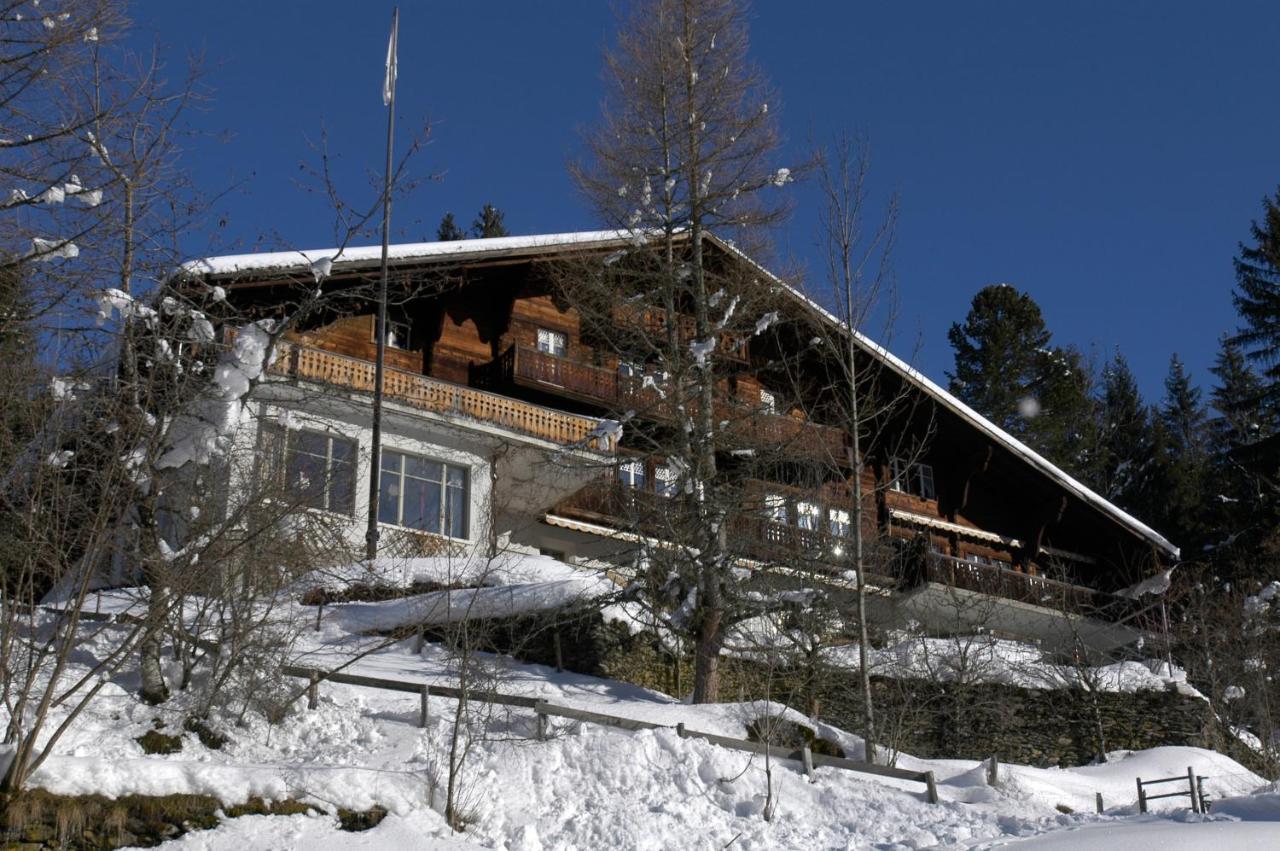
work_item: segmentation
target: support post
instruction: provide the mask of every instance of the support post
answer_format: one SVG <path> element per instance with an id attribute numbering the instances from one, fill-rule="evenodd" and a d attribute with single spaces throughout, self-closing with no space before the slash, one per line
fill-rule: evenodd
<path id="1" fill-rule="evenodd" d="M 809 782 L 815 782 L 815 773 L 812 752 L 810 747 L 807 743 L 802 746 L 801 754 L 804 770 Z"/>
<path id="2" fill-rule="evenodd" d="M 1141 778 L 1137 776 L 1136 780 L 1138 795 L 1138 804 L 1140 813 L 1147 813 L 1147 803 L 1146 796 Z"/>
<path id="3" fill-rule="evenodd" d="M 926 794 L 928 803 L 935 804 L 939 803 L 935 776 L 933 771 L 925 771 Z"/>
<path id="4" fill-rule="evenodd" d="M 317 610 L 314 631 L 319 632 L 321 628 L 321 622 L 324 603 L 322 601 L 317 604 Z"/>
<path id="5" fill-rule="evenodd" d="M 1104 814 L 1104 804 L 1102 792 L 1097 792 L 1095 795 L 1095 805 L 1097 814 Z"/>
<path id="6" fill-rule="evenodd" d="M 1204 790 L 1203 782 L 1206 778 L 1202 776 L 1197 776 L 1196 790 L 1199 800 L 1202 814 L 1207 812 L 1206 800 Z"/>
<path id="7" fill-rule="evenodd" d="M 677 733 L 680 738 L 687 738 L 686 728 L 683 722 L 681 722 L 676 725 L 676 729 Z"/>
<path id="8" fill-rule="evenodd" d="M 421 728 L 427 728 L 429 719 L 429 685 L 423 684 L 420 691 L 420 713 L 418 726 Z"/>
<path id="9" fill-rule="evenodd" d="M 1202 812 L 1197 790 L 1196 776 L 1193 767 L 1188 766 L 1187 773 L 1189 788 L 1189 795 L 1193 812 L 1198 813 Z"/>
<path id="10" fill-rule="evenodd" d="M 308 695 L 308 710 L 315 710 L 318 706 L 318 685 L 319 677 L 318 672 L 312 671 L 309 676 Z"/>
<path id="11" fill-rule="evenodd" d="M 989 786 L 994 786 L 998 784 L 999 778 L 999 763 L 997 754 L 993 754 L 988 761 L 987 782 Z"/>
<path id="12" fill-rule="evenodd" d="M 559 626 L 557 625 L 554 630 L 553 635 L 555 660 L 555 664 L 557 672 L 564 671 L 563 662 L 561 638 Z"/>

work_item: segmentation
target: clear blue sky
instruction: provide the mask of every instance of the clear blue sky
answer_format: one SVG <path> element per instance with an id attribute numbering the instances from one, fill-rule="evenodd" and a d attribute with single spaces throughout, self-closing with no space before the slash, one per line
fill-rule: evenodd
<path id="1" fill-rule="evenodd" d="M 1101 360 L 1120 345 L 1150 399 L 1158 397 L 1170 353 L 1177 351 L 1204 385 L 1220 334 L 1234 327 L 1231 258 L 1266 196 L 1280 184 L 1280 2 L 1240 2 L 787 2 L 759 0 L 754 5 L 754 54 L 780 92 L 789 154 L 798 159 L 810 137 L 849 127 L 871 138 L 877 192 L 900 192 L 902 209 L 896 267 L 900 302 L 894 345 L 939 381 L 952 362 L 945 329 L 963 316 L 974 292 L 986 283 L 1011 282 L 1040 302 L 1056 342 L 1095 351 Z M 366 176 L 380 173 L 385 115 L 379 95 L 391 2 L 224 2 L 139 2 L 133 10 L 141 43 L 158 40 L 176 68 L 185 52 L 204 52 L 213 99 L 195 119 L 199 129 L 221 135 L 192 139 L 186 163 L 205 190 L 240 186 L 217 204 L 226 223 L 190 243 L 191 252 L 330 244 L 333 218 L 322 199 L 298 189 L 299 167 L 325 124 L 343 183 L 363 200 Z M 615 26 L 609 4 L 598 0 L 482 3 L 403 2 L 398 117 L 401 128 L 431 120 L 433 141 L 416 163 L 418 174 L 441 173 L 393 215 L 397 240 L 429 240 L 446 209 L 466 224 L 486 200 L 503 208 L 514 234 L 596 227 L 566 176 L 565 163 L 577 147 L 577 130 L 596 119 L 600 95 L 600 55 Z M 779 251 L 818 273 L 812 190 L 800 186 L 793 221 L 779 237 Z"/>

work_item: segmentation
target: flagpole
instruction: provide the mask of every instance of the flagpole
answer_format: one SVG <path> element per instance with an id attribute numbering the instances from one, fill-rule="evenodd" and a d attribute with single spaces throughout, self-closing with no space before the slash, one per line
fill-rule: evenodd
<path id="1" fill-rule="evenodd" d="M 393 144 L 398 42 L 398 6 L 394 10 L 384 85 L 384 101 L 388 109 L 381 254 L 375 329 L 376 349 L 370 465 L 368 524 L 366 534 L 366 558 L 371 561 L 377 557 L 379 532 L 378 527 L 381 429 L 386 332 L 389 233 L 391 210 L 391 180 L 393 164 Z"/>

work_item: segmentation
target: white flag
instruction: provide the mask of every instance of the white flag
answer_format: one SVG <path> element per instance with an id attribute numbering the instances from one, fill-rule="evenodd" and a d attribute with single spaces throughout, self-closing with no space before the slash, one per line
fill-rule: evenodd
<path id="1" fill-rule="evenodd" d="M 389 41 L 386 60 L 386 69 L 382 95 L 384 106 L 389 106 L 392 100 L 397 74 L 398 11 L 397 9 L 393 16 L 393 25 Z"/>

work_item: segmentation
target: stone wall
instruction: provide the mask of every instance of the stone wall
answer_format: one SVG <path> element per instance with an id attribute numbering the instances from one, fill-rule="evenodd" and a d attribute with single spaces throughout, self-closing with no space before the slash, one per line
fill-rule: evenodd
<path id="1" fill-rule="evenodd" d="M 873 689 L 883 744 L 922 757 L 985 758 L 995 753 L 1004 761 L 1041 766 L 1088 764 L 1105 744 L 1105 751 L 1136 750 L 1165 745 L 1227 748 L 1206 701 L 1171 691 L 1093 694 L 1080 690 L 1038 690 L 995 684 L 956 685 L 931 681 L 876 678 Z M 565 669 L 612 678 L 676 695 L 688 693 L 692 685 L 691 659 L 676 659 L 647 636 L 631 636 L 622 625 L 604 623 L 597 613 L 567 615 L 554 621 L 525 618 L 503 624 L 492 632 L 495 648 L 531 662 L 556 665 L 556 635 L 559 639 L 559 661 Z M 855 673 L 825 670 L 817 677 L 800 670 L 767 670 L 753 662 L 726 658 L 722 664 L 721 697 L 730 701 L 768 696 L 810 714 L 816 706 L 821 720 L 856 733 L 861 719 L 861 694 Z"/>

